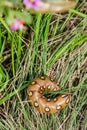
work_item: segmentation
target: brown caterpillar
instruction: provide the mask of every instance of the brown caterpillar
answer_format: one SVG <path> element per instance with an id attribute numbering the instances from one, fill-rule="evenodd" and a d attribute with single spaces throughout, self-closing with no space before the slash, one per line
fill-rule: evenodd
<path id="1" fill-rule="evenodd" d="M 44 1 L 42 5 L 38 10 L 39 12 L 44 13 L 62 13 L 66 12 L 70 9 L 75 7 L 76 3 L 76 1 L 70 1 L 72 0 L 68 1 L 60 0 L 58 1 L 59 0 L 55 1 L 50 2 L 50 1 L 45 3 Z"/>
<path id="2" fill-rule="evenodd" d="M 42 3 L 38 8 L 37 10 L 34 10 L 41 13 L 53 13 L 51 14 L 56 13 L 62 13 L 66 12 L 70 9 L 75 7 L 76 3 L 76 1 L 72 0 L 66 1 L 68 0 L 64 1 L 66 0 L 55 0 L 51 1 L 49 0 L 46 2 L 42 2 Z"/>
<path id="3" fill-rule="evenodd" d="M 45 77 L 41 76 L 43 77 L 38 78 L 40 77 L 35 78 L 29 86 L 27 90 L 27 91 L 29 98 L 30 103 L 41 113 L 53 113 L 57 112 L 65 107 L 66 107 L 69 102 L 71 98 L 71 94 L 70 93 L 68 94 L 61 95 L 56 97 L 56 98 L 51 99 L 49 98 L 45 98 L 47 97 L 43 96 L 43 92 L 46 91 L 55 91 L 59 90 L 59 84 L 58 84 L 49 77 L 47 76 Z"/>

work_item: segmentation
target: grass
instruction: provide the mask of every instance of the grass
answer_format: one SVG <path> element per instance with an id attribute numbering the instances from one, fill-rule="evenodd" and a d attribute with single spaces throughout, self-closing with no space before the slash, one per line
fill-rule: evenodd
<path id="1" fill-rule="evenodd" d="M 75 10 L 70 10 L 70 12 L 62 15 L 60 14 L 55 14 L 54 16 L 46 14 L 47 15 L 36 14 L 32 24 L 23 35 L 20 31 L 11 33 L 8 27 L 4 21 L 0 17 L 0 130 L 59 130 L 87 130 L 87 12 L 85 8 L 87 7 L 87 2 L 84 0 L 82 3 L 78 2 L 78 5 Z M 34 77 L 38 76 L 41 75 L 49 75 L 53 78 L 59 83 L 61 87 L 61 91 L 60 91 L 55 94 L 67 92 L 72 92 L 72 100 L 68 106 L 64 109 L 61 112 L 49 115 L 44 114 L 42 115 L 35 110 L 28 102 L 28 97 L 26 91 L 28 85 Z M 52 93 L 53 95 L 56 93 Z"/>

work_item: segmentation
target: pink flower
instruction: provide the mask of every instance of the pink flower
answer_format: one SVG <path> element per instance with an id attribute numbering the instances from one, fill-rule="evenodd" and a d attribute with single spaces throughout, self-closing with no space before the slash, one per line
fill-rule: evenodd
<path id="1" fill-rule="evenodd" d="M 24 0 L 23 2 L 26 7 L 32 8 L 36 10 L 39 10 L 37 9 L 41 6 L 39 5 L 42 5 L 42 1 L 40 0 Z"/>
<path id="2" fill-rule="evenodd" d="M 23 28 L 23 24 L 25 24 L 25 21 L 20 19 L 15 19 L 14 21 L 10 26 L 10 28 L 12 31 L 22 29 Z"/>

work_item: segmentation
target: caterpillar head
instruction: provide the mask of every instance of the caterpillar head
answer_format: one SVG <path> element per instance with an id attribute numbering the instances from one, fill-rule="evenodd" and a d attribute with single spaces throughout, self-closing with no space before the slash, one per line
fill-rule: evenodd
<path id="1" fill-rule="evenodd" d="M 66 107 L 70 101 L 71 99 L 71 94 L 70 93 L 68 94 L 60 95 L 58 98 L 58 102 L 57 103 L 59 107 L 60 105 L 60 109 L 62 109 Z"/>

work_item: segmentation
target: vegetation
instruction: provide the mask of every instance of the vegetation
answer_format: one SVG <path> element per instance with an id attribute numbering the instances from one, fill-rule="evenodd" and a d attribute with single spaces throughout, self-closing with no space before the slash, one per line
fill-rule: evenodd
<path id="1" fill-rule="evenodd" d="M 5 21 L 4 16 L 2 18 L 0 15 L 0 130 L 86 130 L 87 128 L 87 4 L 86 0 L 78 0 L 77 4 L 76 9 L 71 9 L 68 13 L 51 15 L 52 14 L 42 14 L 38 13 L 32 15 L 32 24 L 27 25 L 25 31 L 24 29 L 22 33 L 20 30 L 18 31 L 11 32 L 8 26 Z M 44 114 L 42 115 L 35 110 L 28 102 L 28 96 L 26 91 L 29 84 L 34 77 L 40 76 L 41 75 L 46 75 L 50 76 L 60 83 L 61 89 L 60 93 L 68 92 L 72 93 L 72 99 L 69 105 L 64 109 L 61 112 L 49 115 Z"/>

